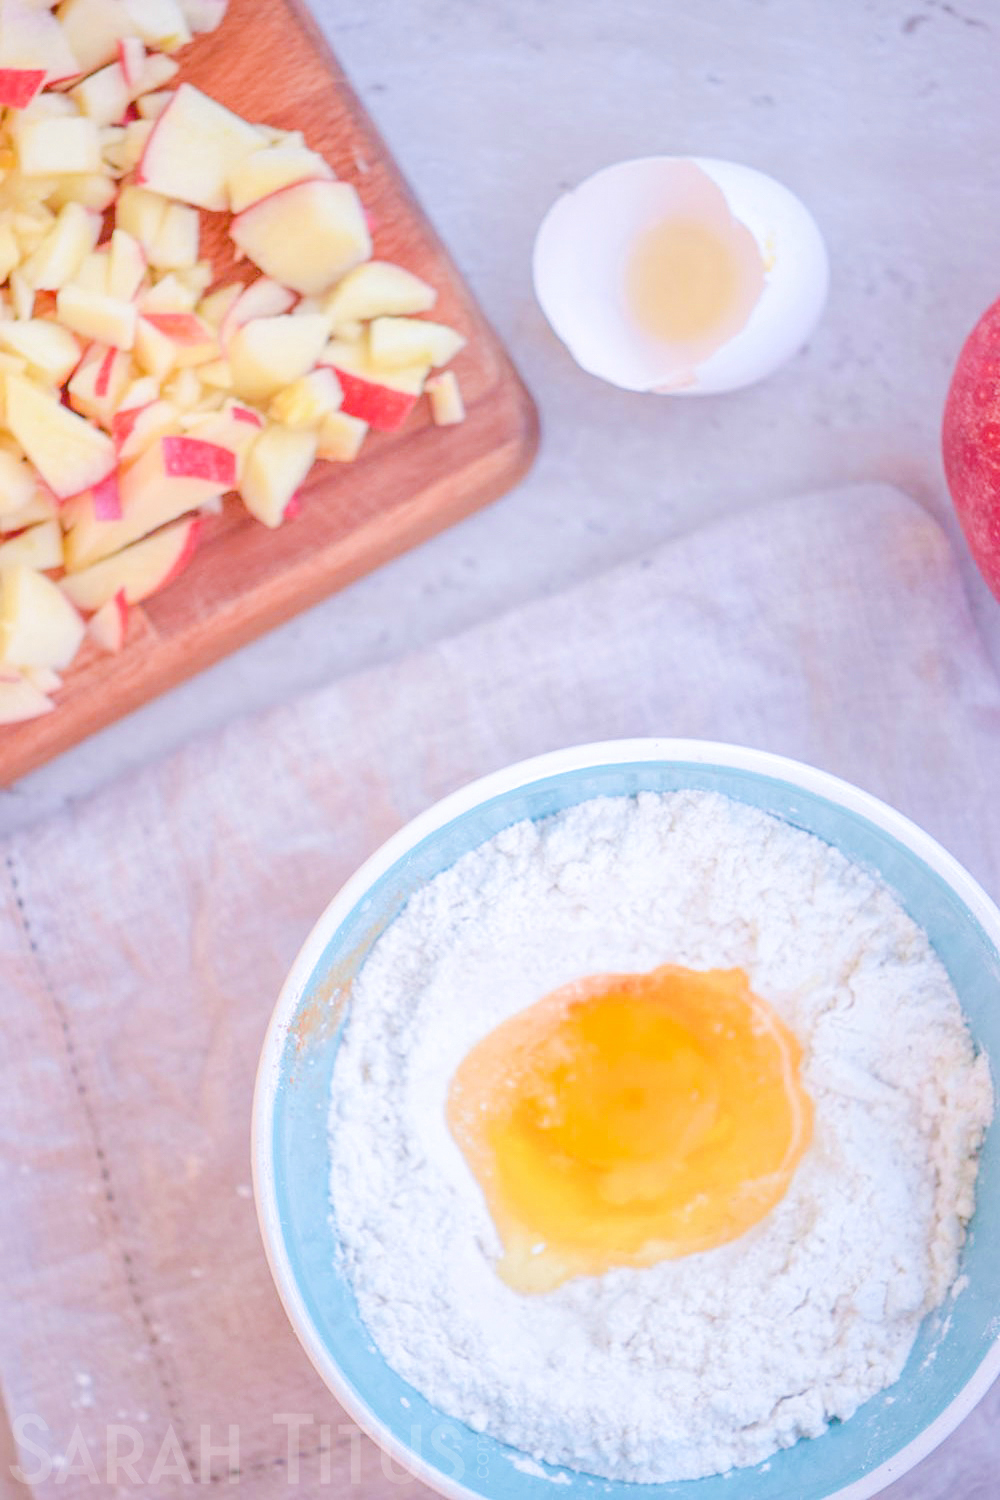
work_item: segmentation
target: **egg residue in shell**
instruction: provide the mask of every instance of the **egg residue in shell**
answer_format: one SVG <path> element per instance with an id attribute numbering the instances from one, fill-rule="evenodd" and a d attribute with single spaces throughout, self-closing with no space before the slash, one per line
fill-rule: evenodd
<path id="1" fill-rule="evenodd" d="M 815 222 L 798 198 L 773 178 L 740 164 L 703 158 L 653 157 L 626 162 L 601 170 L 558 201 L 548 213 L 536 238 L 533 267 L 536 292 L 548 320 L 582 368 L 626 389 L 675 394 L 706 394 L 739 388 L 764 378 L 794 354 L 809 337 L 825 305 L 829 277 L 826 250 Z"/>
<path id="2" fill-rule="evenodd" d="M 801 1048 L 770 1006 L 753 992 L 743 971 L 698 971 L 667 964 L 646 974 L 598 975 L 561 988 L 503 1022 L 469 1052 L 452 1078 L 448 1100 L 448 1124 L 485 1197 L 504 1250 L 496 1271 L 509 1286 L 523 1293 L 548 1291 L 575 1275 L 600 1275 L 615 1266 L 643 1267 L 714 1247 L 744 1234 L 781 1200 L 812 1135 L 812 1104 L 800 1078 Z"/>

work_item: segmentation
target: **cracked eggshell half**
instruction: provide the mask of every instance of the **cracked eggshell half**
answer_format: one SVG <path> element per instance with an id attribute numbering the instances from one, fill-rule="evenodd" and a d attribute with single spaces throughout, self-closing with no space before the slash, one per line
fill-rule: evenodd
<path id="1" fill-rule="evenodd" d="M 720 393 L 753 384 L 775 371 L 803 346 L 817 324 L 827 297 L 829 270 L 825 243 L 811 214 L 788 188 L 757 169 L 713 158 L 660 156 L 631 160 L 600 170 L 558 200 L 547 213 L 536 236 L 533 260 L 534 289 L 549 323 L 583 369 L 623 389 L 683 395 Z M 629 287 L 638 248 L 668 220 L 696 226 L 728 261 L 734 304 L 710 326 L 682 343 L 655 334 L 636 317 Z"/>

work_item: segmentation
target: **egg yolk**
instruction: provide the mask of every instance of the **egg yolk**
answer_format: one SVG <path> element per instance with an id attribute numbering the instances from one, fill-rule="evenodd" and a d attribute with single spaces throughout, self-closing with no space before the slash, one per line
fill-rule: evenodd
<path id="1" fill-rule="evenodd" d="M 504 1249 L 496 1270 L 518 1292 L 544 1292 L 577 1275 L 598 1275 L 617 1266 L 643 1267 L 720 1245 L 744 1233 L 778 1204 L 811 1137 L 812 1105 L 799 1077 L 801 1048 L 767 1003 L 753 993 L 742 970 L 697 972 L 669 964 L 646 974 L 600 975 L 561 988 L 499 1025 L 466 1056 L 451 1081 L 447 1107 L 449 1127 L 482 1189 Z"/>
<path id="2" fill-rule="evenodd" d="M 676 161 L 662 177 L 660 215 L 632 242 L 624 270 L 625 305 L 634 324 L 664 345 L 664 355 L 674 365 L 677 384 L 683 384 L 683 373 L 704 360 L 744 328 L 764 289 L 767 269 L 756 240 L 747 227 L 735 218 L 722 191 L 703 170 L 691 161 Z"/>

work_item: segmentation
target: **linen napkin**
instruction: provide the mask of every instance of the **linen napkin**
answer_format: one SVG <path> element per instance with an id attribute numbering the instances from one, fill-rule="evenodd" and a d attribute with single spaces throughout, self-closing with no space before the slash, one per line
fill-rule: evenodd
<path id="1" fill-rule="evenodd" d="M 387 1497 L 408 1481 L 356 1432 L 316 1378 L 285 1322 L 260 1247 L 249 1186 L 249 1112 L 257 1051 L 282 978 L 312 922 L 347 874 L 402 822 L 466 780 L 533 753 L 588 740 L 651 734 L 723 739 L 788 753 L 843 775 L 893 803 L 943 841 L 995 895 L 1000 894 L 1000 688 L 973 628 L 949 547 L 938 525 L 903 495 L 883 487 L 860 487 L 763 506 L 413 656 L 349 679 L 194 745 L 43 826 L 15 835 L 0 850 L 0 1188 L 2 1192 L 0 1370 L 8 1426 L 0 1442 L 5 1497 L 128 1493 L 142 1484 L 160 1499 L 231 1481 L 254 1500 L 289 1491 Z M 889 1492 L 896 1500 L 993 1493 L 995 1394 L 938 1453 Z M 6 1476 L 18 1445 L 25 1483 Z"/>

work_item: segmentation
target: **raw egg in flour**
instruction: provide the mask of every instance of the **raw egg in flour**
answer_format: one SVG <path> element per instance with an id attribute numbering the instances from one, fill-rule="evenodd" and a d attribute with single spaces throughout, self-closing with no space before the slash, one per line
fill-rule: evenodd
<path id="1" fill-rule="evenodd" d="M 653 157 L 625 162 L 598 172 L 556 202 L 543 221 L 535 243 L 533 271 L 536 291 L 549 322 L 583 368 L 625 389 L 674 394 L 706 394 L 739 388 L 767 376 L 793 355 L 809 337 L 824 307 L 828 285 L 828 262 L 823 240 L 812 216 L 790 190 L 763 173 L 735 163 L 705 158 Z"/>
<path id="2" fill-rule="evenodd" d="M 762 1219 L 779 1202 L 812 1135 L 812 1105 L 800 1079 L 801 1047 L 765 1001 L 753 993 L 742 970 L 700 972 L 669 965 L 644 974 L 600 975 L 562 987 L 499 1025 L 470 1051 L 452 1078 L 448 1100 L 448 1124 L 484 1194 L 504 1250 L 496 1268 L 508 1285 L 521 1292 L 545 1292 L 576 1275 L 597 1275 L 618 1266 L 644 1267 L 731 1241 Z"/>

